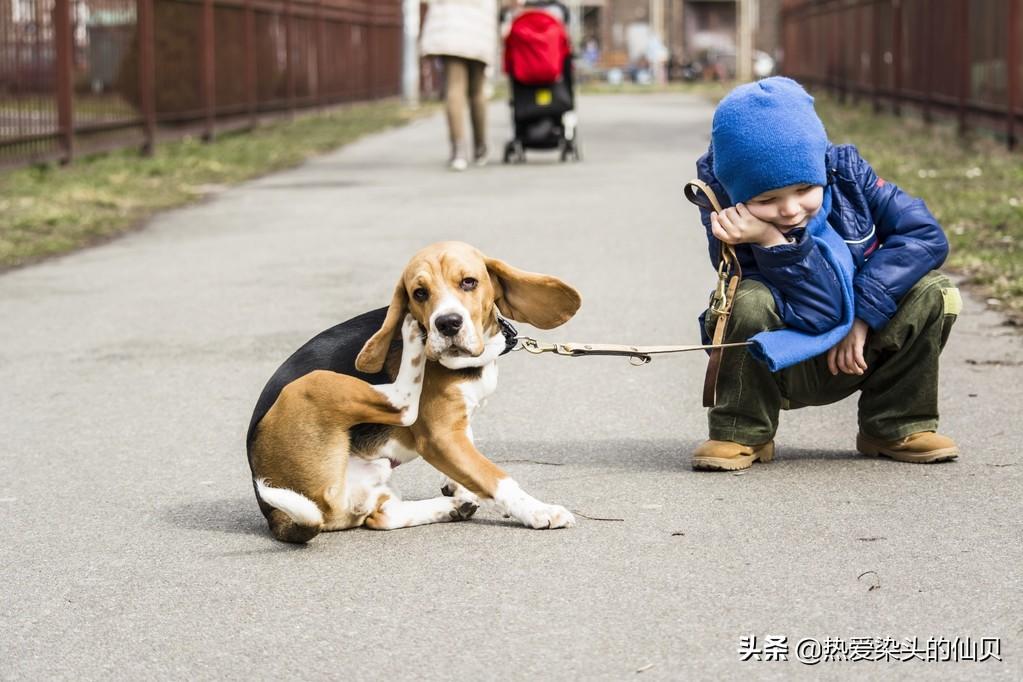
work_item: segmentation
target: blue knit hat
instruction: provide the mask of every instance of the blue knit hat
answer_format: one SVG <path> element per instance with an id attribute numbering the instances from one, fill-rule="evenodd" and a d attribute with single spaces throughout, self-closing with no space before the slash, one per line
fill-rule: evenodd
<path id="1" fill-rule="evenodd" d="M 826 131 L 813 106 L 813 99 L 796 81 L 783 77 L 773 77 L 736 87 L 719 104 L 713 117 L 712 134 L 713 165 L 715 174 L 734 203 L 744 202 L 764 192 L 786 186 L 801 183 L 825 185 L 827 181 L 825 158 L 828 142 Z"/>

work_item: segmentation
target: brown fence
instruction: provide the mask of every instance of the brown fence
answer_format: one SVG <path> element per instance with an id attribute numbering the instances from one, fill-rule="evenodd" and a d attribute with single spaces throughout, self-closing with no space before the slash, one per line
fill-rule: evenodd
<path id="1" fill-rule="evenodd" d="M 71 160 L 77 148 L 88 149 L 140 144 L 151 150 L 158 133 L 195 130 L 208 139 L 223 126 L 255 123 L 265 113 L 396 95 L 401 91 L 401 0 L 0 0 L 0 166 L 44 159 Z"/>
<path id="2" fill-rule="evenodd" d="M 788 0 L 782 14 L 783 72 L 807 84 L 825 86 L 841 96 L 869 97 L 878 109 L 887 104 L 898 114 L 902 105 L 911 105 L 930 121 L 937 113 L 956 117 L 961 132 L 976 125 L 1004 133 L 1011 149 L 1016 143 L 1020 117 L 1022 0 Z"/>

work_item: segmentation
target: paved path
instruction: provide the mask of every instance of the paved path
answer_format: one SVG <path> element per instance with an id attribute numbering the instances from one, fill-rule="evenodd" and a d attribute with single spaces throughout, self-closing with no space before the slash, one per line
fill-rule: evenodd
<path id="1" fill-rule="evenodd" d="M 696 212 L 682 201 L 680 187 L 706 143 L 711 109 L 699 100 L 673 95 L 582 99 L 580 109 L 585 161 L 575 166 L 537 158 L 522 167 L 493 166 L 459 175 L 445 172 L 442 121 L 438 116 L 370 138 L 299 168 L 232 189 L 200 205 L 160 216 L 146 229 L 100 247 L 0 277 L 0 586 L 0 677 L 7 679 L 634 679 L 712 679 L 808 675 L 967 679 L 1023 676 L 1023 494 L 1020 411 L 1023 344 L 996 316 L 970 301 L 947 349 L 942 377 L 943 429 L 960 441 L 964 454 L 957 463 L 928 467 L 864 459 L 854 454 L 855 402 L 783 415 L 777 461 L 739 475 L 692 472 L 685 455 L 706 433 L 699 395 L 704 359 L 692 353 L 633 369 L 622 359 L 510 356 L 502 360 L 501 388 L 474 426 L 481 448 L 537 496 L 587 515 L 574 530 L 537 533 L 494 517 L 388 533 L 361 531 L 322 535 L 304 549 L 272 542 L 252 496 L 243 442 L 250 411 L 265 380 L 292 350 L 326 326 L 385 303 L 404 261 L 420 246 L 441 239 L 463 239 L 522 268 L 557 274 L 581 289 L 585 304 L 575 320 L 544 338 L 646 343 L 694 342 L 695 320 L 713 278 Z M 977 664 L 740 662 L 740 636 L 807 638 L 1001 638 L 1001 662 Z M 410 499 L 436 495 L 441 477 L 421 461 L 397 470 L 395 484 Z M 506 110 L 494 105 L 494 147 L 507 136 Z"/>

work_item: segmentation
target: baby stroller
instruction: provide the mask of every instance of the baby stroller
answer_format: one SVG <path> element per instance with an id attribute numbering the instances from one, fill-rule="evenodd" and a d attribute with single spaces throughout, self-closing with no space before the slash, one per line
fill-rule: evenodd
<path id="1" fill-rule="evenodd" d="M 560 161 L 581 159 L 576 133 L 571 49 L 564 26 L 568 11 L 558 2 L 535 2 L 527 4 L 526 9 L 513 19 L 505 44 L 504 67 L 511 83 L 511 104 L 515 137 L 506 144 L 503 159 L 505 163 L 525 162 L 525 149 L 557 149 L 560 153 Z M 561 15 L 562 21 L 555 17 L 555 10 Z"/>

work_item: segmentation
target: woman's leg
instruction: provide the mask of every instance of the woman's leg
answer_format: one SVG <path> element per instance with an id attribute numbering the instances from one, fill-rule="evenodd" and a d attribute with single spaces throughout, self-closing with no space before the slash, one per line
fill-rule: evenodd
<path id="1" fill-rule="evenodd" d="M 468 72 L 468 85 L 469 103 L 474 145 L 473 152 L 475 161 L 485 161 L 487 152 L 486 119 L 486 111 L 487 103 L 485 93 L 485 70 L 486 66 L 483 62 L 472 60 L 467 60 Z"/>
<path id="2" fill-rule="evenodd" d="M 451 150 L 451 156 L 452 168 L 461 159 L 460 167 L 464 169 L 467 158 L 465 140 L 465 113 L 467 106 L 467 95 L 469 84 L 469 74 L 468 61 L 461 58 L 446 56 L 443 59 L 445 82 L 445 100 Z"/>

